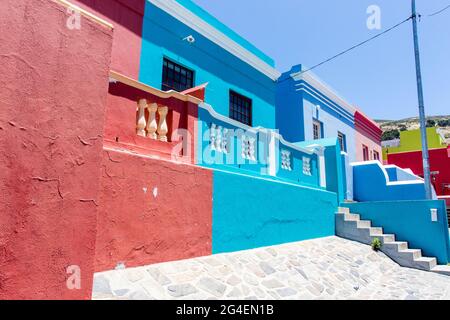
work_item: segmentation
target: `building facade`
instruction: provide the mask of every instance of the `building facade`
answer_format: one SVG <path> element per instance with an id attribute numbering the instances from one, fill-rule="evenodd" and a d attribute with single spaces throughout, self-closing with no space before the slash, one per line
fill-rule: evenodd
<path id="1" fill-rule="evenodd" d="M 438 197 L 445 200 L 450 206 L 450 147 L 446 145 L 445 140 L 441 135 L 436 127 L 427 128 L 427 139 L 429 151 L 429 158 L 431 177 L 431 181 Z M 387 142 L 385 147 L 383 147 L 383 155 L 385 163 L 409 169 L 417 175 L 423 178 L 423 168 L 422 149 L 420 131 L 418 128 L 417 130 L 405 131 L 400 132 L 400 139 L 392 143 Z"/>
<path id="2" fill-rule="evenodd" d="M 2 0 L 0 11 L 10 29 L 1 41 L 11 54 L 0 57 L 4 63 L 2 82 L 7 90 L 0 91 L 0 130 L 5 142 L 0 153 L 0 188 L 3 192 L 0 210 L 5 216 L 0 222 L 0 244 L 6 256 L 0 267 L 0 298 L 39 299 L 91 299 L 93 272 L 144 265 L 335 235 L 335 213 L 343 200 L 348 199 L 352 183 L 348 162 L 356 159 L 355 109 L 310 73 L 302 73 L 300 65 L 279 78 L 272 60 L 189 0 L 39 0 L 39 6 L 32 0 Z M 77 270 L 81 270 L 80 290 L 73 290 L 68 284 Z M 67 22 L 75 18 L 81 25 L 70 30 Z M 421 215 L 428 218 L 429 212 L 421 210 Z"/>
<path id="3" fill-rule="evenodd" d="M 354 117 L 355 121 L 355 127 L 356 135 L 355 133 L 356 151 L 356 161 L 359 162 L 364 161 L 377 160 L 381 161 L 382 153 L 381 141 L 382 131 L 380 127 L 373 121 L 368 117 L 363 114 L 360 110 L 356 110 Z"/>
<path id="4" fill-rule="evenodd" d="M 301 64 L 293 67 L 290 71 L 283 74 L 278 81 L 277 94 L 277 113 L 276 117 L 277 127 L 285 138 L 293 142 L 297 142 L 315 140 L 329 138 L 338 138 L 341 151 L 347 153 L 351 162 L 356 161 L 356 153 L 355 149 L 356 145 L 355 116 L 355 108 L 333 91 L 329 86 L 325 84 L 310 72 L 303 73 Z"/>

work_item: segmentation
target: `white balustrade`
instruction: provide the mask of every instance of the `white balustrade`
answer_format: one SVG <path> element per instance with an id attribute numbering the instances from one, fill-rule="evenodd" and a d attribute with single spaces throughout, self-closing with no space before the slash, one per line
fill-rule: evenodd
<path id="1" fill-rule="evenodd" d="M 157 103 L 151 103 L 147 108 L 149 112 L 149 117 L 147 125 L 147 136 L 151 139 L 156 140 L 157 139 L 157 135 L 156 133 L 158 126 L 156 119 L 156 113 L 158 109 L 158 107 Z"/>
<path id="2" fill-rule="evenodd" d="M 287 150 L 281 150 L 281 168 L 288 171 L 292 171 L 291 158 L 291 152 L 290 152 Z"/>
<path id="3" fill-rule="evenodd" d="M 163 106 L 158 108 L 159 122 L 157 130 L 158 135 L 158 139 L 161 141 L 166 142 L 168 141 L 167 137 L 168 129 L 167 120 L 168 108 L 167 106 Z"/>
<path id="4" fill-rule="evenodd" d="M 216 126 L 213 122 L 210 127 L 209 134 L 210 132 L 210 146 L 211 150 L 216 150 L 215 145 L 216 147 Z"/>
<path id="5" fill-rule="evenodd" d="M 137 113 L 138 111 L 137 123 L 136 125 L 137 135 L 145 137 L 146 133 L 145 129 L 146 127 L 145 110 L 147 107 L 147 100 L 145 99 L 140 99 L 138 102 Z"/>

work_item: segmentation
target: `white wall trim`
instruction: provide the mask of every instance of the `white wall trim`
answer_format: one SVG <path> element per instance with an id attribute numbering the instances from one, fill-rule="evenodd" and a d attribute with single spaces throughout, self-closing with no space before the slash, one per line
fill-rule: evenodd
<path id="1" fill-rule="evenodd" d="M 342 115 L 342 117 L 353 123 L 355 123 L 354 119 L 350 118 L 348 115 L 344 114 L 340 111 L 335 108 L 337 107 L 335 107 L 328 102 L 323 100 L 323 99 L 313 92 L 308 89 L 308 88 L 303 87 L 295 90 L 298 91 L 302 91 L 307 93 L 315 98 L 324 104 L 337 113 L 341 115 Z M 338 120 L 340 120 L 336 118 L 337 117 L 334 117 Z"/>
<path id="2" fill-rule="evenodd" d="M 354 115 L 357 109 L 343 98 L 336 93 L 330 86 L 326 84 L 322 81 L 318 79 L 319 78 L 309 71 L 305 72 L 299 71 L 301 72 L 294 73 L 290 75 L 295 81 L 299 81 L 303 80 L 326 96 L 337 104 L 341 106 L 350 113 Z"/>
<path id="3" fill-rule="evenodd" d="M 278 79 L 281 75 L 281 73 L 273 67 L 245 48 L 206 22 L 190 11 L 174 0 L 147 0 L 151 3 L 172 16 L 195 31 L 201 34 L 213 42 L 264 74 L 274 81 Z"/>

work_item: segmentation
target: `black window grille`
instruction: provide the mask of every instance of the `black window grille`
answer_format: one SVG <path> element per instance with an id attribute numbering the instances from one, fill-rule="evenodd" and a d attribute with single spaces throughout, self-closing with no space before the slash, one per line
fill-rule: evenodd
<path id="1" fill-rule="evenodd" d="M 194 72 L 167 59 L 164 59 L 163 65 L 162 91 L 174 90 L 180 92 L 191 88 L 194 86 L 193 83 Z"/>
<path id="2" fill-rule="evenodd" d="M 252 100 L 233 91 L 230 91 L 230 97 L 229 110 L 230 118 L 240 122 L 249 126 L 252 126 Z"/>

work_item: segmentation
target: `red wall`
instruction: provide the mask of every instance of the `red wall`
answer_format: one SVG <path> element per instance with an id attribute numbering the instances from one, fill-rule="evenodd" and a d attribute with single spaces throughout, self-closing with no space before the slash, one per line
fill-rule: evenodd
<path id="1" fill-rule="evenodd" d="M 117 148 L 123 148 L 135 151 L 141 154 L 157 156 L 168 160 L 172 159 L 172 155 L 177 155 L 177 160 L 190 163 L 195 163 L 195 148 L 196 122 L 198 111 L 197 105 L 189 102 L 185 102 L 174 98 L 170 98 L 164 99 L 143 91 L 118 82 L 110 84 L 107 105 L 105 129 L 104 135 L 105 139 L 105 145 Z M 167 117 L 169 131 L 167 135 L 169 142 L 162 142 L 139 136 L 136 133 L 137 101 L 142 98 L 147 99 L 147 104 L 156 103 L 160 106 L 168 106 L 169 110 Z M 172 132 L 177 129 L 185 129 L 189 134 L 186 138 L 186 142 L 178 143 L 184 140 L 178 136 L 172 136 Z M 146 119 L 148 119 L 148 112 L 146 112 Z M 188 154 L 188 147 L 190 151 Z"/>
<path id="2" fill-rule="evenodd" d="M 102 159 L 102 138 L 112 40 L 112 31 L 83 17 L 81 30 L 69 30 L 66 25 L 68 17 L 66 8 L 50 0 L 1 0 L 0 5 L 0 30 L 2 30 L 0 48 L 0 163 L 0 299 L 89 299 L 91 295 L 95 248 L 97 212 L 99 199 L 100 166 Z M 81 269 L 81 290 L 69 290 L 66 285 L 66 267 L 77 264 Z"/>
<path id="3" fill-rule="evenodd" d="M 358 111 L 356 111 L 354 116 L 355 118 L 355 127 L 356 131 L 369 138 L 374 142 L 380 145 L 381 145 L 381 141 L 382 131 L 380 127 L 379 127 L 368 118 Z"/>
<path id="4" fill-rule="evenodd" d="M 111 69 L 135 79 L 139 79 L 139 72 L 141 51 L 143 18 L 146 0 L 69 0 L 69 1 L 106 20 L 114 25 L 114 35 L 112 51 L 111 65 Z"/>
<path id="5" fill-rule="evenodd" d="M 103 154 L 100 204 L 99 208 L 96 261 L 95 271 L 113 270 L 119 263 L 123 263 L 128 267 L 140 266 L 153 263 L 190 258 L 212 254 L 211 242 L 212 230 L 212 171 L 194 166 L 152 159 L 148 157 L 105 149 Z"/>
<path id="6" fill-rule="evenodd" d="M 450 189 L 442 189 L 442 183 L 450 184 L 450 146 L 449 148 L 435 149 L 429 150 L 430 166 L 430 171 L 439 171 L 439 174 L 435 176 L 433 184 L 438 195 L 450 195 Z M 402 168 L 410 168 L 414 173 L 423 177 L 422 151 L 416 151 L 414 152 L 407 152 L 392 154 L 388 154 L 388 164 L 394 164 Z"/>

